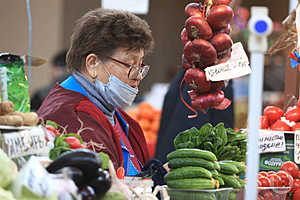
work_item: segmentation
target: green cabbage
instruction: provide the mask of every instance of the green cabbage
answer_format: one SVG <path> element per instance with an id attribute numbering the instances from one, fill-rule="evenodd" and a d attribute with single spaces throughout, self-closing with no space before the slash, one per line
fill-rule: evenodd
<path id="1" fill-rule="evenodd" d="M 11 192 L 11 191 L 4 190 L 4 189 L 0 187 L 0 199 L 3 200 L 16 200 Z"/>
<path id="2" fill-rule="evenodd" d="M 10 184 L 12 180 L 13 176 L 12 177 L 13 172 L 12 163 L 10 162 L 12 162 L 8 157 L 4 151 L 0 148 L 0 187 L 2 187 L 4 188 Z"/>
<path id="3" fill-rule="evenodd" d="M 56 200 L 58 199 L 56 194 L 54 194 L 46 198 L 43 198 L 38 196 L 33 193 L 27 188 L 23 186 L 22 188 L 21 197 L 18 199 L 23 200 Z"/>

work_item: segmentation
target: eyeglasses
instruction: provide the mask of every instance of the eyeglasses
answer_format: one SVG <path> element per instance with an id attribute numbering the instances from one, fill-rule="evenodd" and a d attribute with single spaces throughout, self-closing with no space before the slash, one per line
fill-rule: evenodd
<path id="1" fill-rule="evenodd" d="M 113 61 L 123 65 L 129 68 L 128 77 L 128 78 L 132 80 L 137 79 L 140 74 L 143 80 L 144 79 L 148 73 L 150 68 L 150 66 L 143 63 L 139 66 L 138 66 L 134 64 L 129 64 L 116 59 L 109 56 L 104 55 L 100 55 L 102 56 Z"/>

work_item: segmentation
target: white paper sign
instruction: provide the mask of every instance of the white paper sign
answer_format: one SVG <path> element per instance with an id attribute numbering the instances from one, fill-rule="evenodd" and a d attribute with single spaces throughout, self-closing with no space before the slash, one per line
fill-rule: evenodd
<path id="1" fill-rule="evenodd" d="M 124 10 L 137 14 L 147 14 L 149 9 L 149 0 L 102 0 L 101 4 L 102 6 L 102 8 L 111 9 Z"/>
<path id="2" fill-rule="evenodd" d="M 206 74 L 207 80 L 214 81 L 228 80 L 231 79 L 236 78 L 247 75 L 251 73 L 251 69 L 250 67 L 248 58 L 243 48 L 242 44 L 239 42 L 234 44 L 233 43 L 231 56 L 230 58 L 227 62 L 220 64 L 208 67 L 204 69 Z"/>
<path id="3" fill-rule="evenodd" d="M 300 130 L 296 130 L 294 134 L 294 162 L 298 164 L 300 164 Z"/>
<path id="4" fill-rule="evenodd" d="M 285 141 L 284 132 L 277 132 L 265 130 L 259 130 L 259 153 L 276 152 L 281 152 L 286 151 L 286 145 Z"/>
<path id="5" fill-rule="evenodd" d="M 2 146 L 3 150 L 7 153 L 8 157 L 13 158 L 14 158 L 27 155 L 36 154 L 43 154 L 48 152 L 47 143 L 46 143 L 44 130 L 40 127 L 32 127 L 31 129 L 20 131 L 5 133 L 2 134 Z"/>

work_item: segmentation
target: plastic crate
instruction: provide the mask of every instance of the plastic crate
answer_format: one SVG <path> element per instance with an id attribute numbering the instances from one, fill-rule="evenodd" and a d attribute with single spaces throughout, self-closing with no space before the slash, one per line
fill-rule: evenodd
<path id="1" fill-rule="evenodd" d="M 264 198 L 261 199 L 265 199 L 268 198 L 268 200 L 274 199 L 275 200 L 285 200 L 288 192 L 290 191 L 291 187 L 258 187 L 258 195 L 260 195 Z M 258 197 L 257 199 L 259 199 Z M 271 197 L 273 198 L 270 198 Z"/>
<path id="2" fill-rule="evenodd" d="M 234 189 L 231 188 L 226 188 L 210 190 L 191 190 L 183 189 L 167 188 L 167 191 L 170 198 L 170 200 L 228 200 L 230 192 Z"/>

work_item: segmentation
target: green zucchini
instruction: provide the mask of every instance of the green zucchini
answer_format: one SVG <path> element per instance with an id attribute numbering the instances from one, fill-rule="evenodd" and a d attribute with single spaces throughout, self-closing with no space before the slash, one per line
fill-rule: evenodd
<path id="1" fill-rule="evenodd" d="M 168 165 L 168 166 L 170 169 L 174 169 L 178 168 L 191 166 L 198 167 L 202 167 L 206 169 L 211 170 L 215 169 L 215 164 L 213 162 L 198 158 L 176 158 L 178 159 L 173 159 L 169 160 Z"/>
<path id="2" fill-rule="evenodd" d="M 220 161 L 219 163 L 221 170 L 220 168 L 221 173 L 225 174 L 229 174 L 230 175 L 239 173 L 239 172 L 238 168 L 234 165 L 229 163 L 225 163 Z"/>
<path id="3" fill-rule="evenodd" d="M 239 170 L 238 174 L 241 174 L 246 172 L 246 167 L 244 163 L 230 160 L 222 160 L 221 162 L 227 163 L 235 165 L 238 169 Z"/>
<path id="4" fill-rule="evenodd" d="M 221 178 L 224 180 L 225 186 L 236 188 L 238 189 L 241 188 L 241 185 L 238 179 L 234 176 L 230 175 L 220 174 Z"/>
<path id="5" fill-rule="evenodd" d="M 177 158 L 199 158 L 204 159 L 210 161 L 217 161 L 216 155 L 212 153 L 212 152 L 204 150 L 196 149 L 190 148 L 192 149 L 184 148 L 183 149 L 179 149 L 172 152 L 167 155 L 167 160 L 169 160 Z"/>
<path id="6" fill-rule="evenodd" d="M 183 179 L 171 180 L 167 181 L 167 183 L 168 187 L 172 188 L 185 189 L 215 189 L 216 187 L 216 181 L 215 179 L 197 178 L 192 178 L 190 179 Z"/>
<path id="7" fill-rule="evenodd" d="M 181 179 L 192 178 L 207 178 L 211 179 L 212 177 L 212 176 L 211 172 L 206 169 L 202 167 L 196 167 L 188 166 L 190 167 L 185 167 L 179 168 L 172 170 L 164 176 L 164 178 L 166 181 L 171 180 Z"/>

